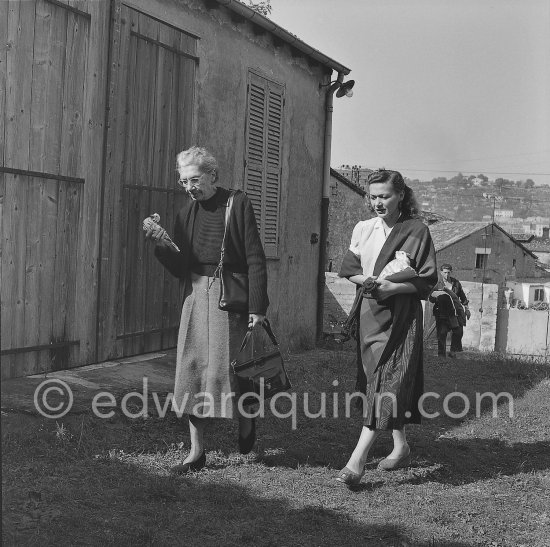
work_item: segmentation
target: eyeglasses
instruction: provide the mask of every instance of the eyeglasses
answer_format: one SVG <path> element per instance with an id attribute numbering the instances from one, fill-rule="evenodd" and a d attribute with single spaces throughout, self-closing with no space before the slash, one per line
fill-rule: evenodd
<path id="1" fill-rule="evenodd" d="M 204 174 L 204 173 L 199 176 L 189 178 L 185 179 L 181 179 L 181 178 L 177 181 L 180 186 L 185 187 L 189 185 L 193 186 L 194 187 L 198 185 L 200 180 Z"/>

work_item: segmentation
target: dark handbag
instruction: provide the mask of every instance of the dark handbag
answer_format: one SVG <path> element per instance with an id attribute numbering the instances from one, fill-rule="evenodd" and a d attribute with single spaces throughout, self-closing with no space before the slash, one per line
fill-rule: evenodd
<path id="1" fill-rule="evenodd" d="M 222 244 L 220 260 L 214 276 L 218 276 L 220 280 L 220 295 L 218 308 L 224 311 L 244 314 L 248 314 L 248 293 L 249 289 L 248 278 L 248 274 L 233 272 L 224 267 L 223 261 L 225 250 L 225 244 L 233 202 L 234 192 L 231 192 L 227 204 L 225 219 L 225 229 Z"/>
<path id="2" fill-rule="evenodd" d="M 254 393 L 265 400 L 273 396 L 277 393 L 285 391 L 291 388 L 291 384 L 287 375 L 277 341 L 271 328 L 269 321 L 265 319 L 262 325 L 274 345 L 275 349 L 253 357 L 243 362 L 239 362 L 239 356 L 252 338 L 252 327 L 248 330 L 243 340 L 237 357 L 230 364 L 238 383 L 240 396 L 250 393 Z M 259 403 L 258 397 L 247 396 L 241 403 L 245 406 Z"/>

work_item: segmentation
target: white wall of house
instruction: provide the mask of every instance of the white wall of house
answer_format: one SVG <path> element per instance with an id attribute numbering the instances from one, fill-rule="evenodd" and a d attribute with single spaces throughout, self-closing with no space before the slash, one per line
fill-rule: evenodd
<path id="1" fill-rule="evenodd" d="M 507 281 L 506 285 L 514 291 L 513 294 L 512 299 L 522 300 L 527 307 L 529 307 L 538 302 L 543 302 L 550 303 L 550 282 L 543 283 L 514 281 Z M 541 294 L 541 290 L 543 298 L 540 298 Z"/>

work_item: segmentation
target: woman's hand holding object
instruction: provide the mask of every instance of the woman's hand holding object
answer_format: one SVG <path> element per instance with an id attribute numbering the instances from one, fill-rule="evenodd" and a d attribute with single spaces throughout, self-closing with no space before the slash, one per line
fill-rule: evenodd
<path id="1" fill-rule="evenodd" d="M 180 251 L 176 244 L 171 239 L 164 228 L 158 223 L 160 220 L 160 216 L 156 213 L 155 213 L 143 220 L 142 226 L 144 231 L 146 232 L 145 237 L 150 240 L 154 240 L 158 244 L 164 244 L 171 247 L 178 252 Z"/>
<path id="2" fill-rule="evenodd" d="M 249 314 L 249 319 L 248 324 L 249 328 L 253 328 L 258 324 L 262 324 L 265 319 L 265 315 L 255 314 Z"/>
<path id="3" fill-rule="evenodd" d="M 386 279 L 380 279 L 376 281 L 377 286 L 372 292 L 372 296 L 378 301 L 382 301 L 398 293 L 398 284 L 390 281 Z"/>

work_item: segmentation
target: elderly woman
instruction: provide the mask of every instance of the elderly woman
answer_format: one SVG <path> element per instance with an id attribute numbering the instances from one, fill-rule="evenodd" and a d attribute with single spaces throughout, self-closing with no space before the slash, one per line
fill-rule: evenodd
<path id="1" fill-rule="evenodd" d="M 363 476 L 368 453 L 381 430 L 392 430 L 394 449 L 378 466 L 383 469 L 390 470 L 406 466 L 410 463 L 410 449 L 406 439 L 404 427 L 406 423 L 420 423 L 419 399 L 423 391 L 423 314 L 420 299 L 426 299 L 437 280 L 435 252 L 428 228 L 418 219 L 414 218 L 416 206 L 412 191 L 405 183 L 400 173 L 383 169 L 373 173 L 368 180 L 371 208 L 376 215 L 373 219 L 358 222 L 353 231 L 350 248 L 344 258 L 340 275 L 357 284 L 357 298 L 352 313 L 358 324 L 356 332 L 358 356 L 357 390 L 362 394 L 364 423 L 358 442 L 344 469 L 337 475 L 337 480 L 348 485 L 358 484 Z M 398 282 L 391 280 L 391 276 L 373 281 L 394 258 L 396 251 L 403 251 L 410 260 L 410 279 Z"/>
<path id="2" fill-rule="evenodd" d="M 233 272 L 248 274 L 249 282 L 248 315 L 219 310 L 220 283 L 216 273 L 225 231 L 225 218 L 230 191 L 218 186 L 218 165 L 212 154 L 204 148 L 194 147 L 177 154 L 178 183 L 187 191 L 189 198 L 176 218 L 173 240 L 179 250 L 175 249 L 165 231 L 157 224 L 147 231 L 146 236 L 156 242 L 155 255 L 168 271 L 181 280 L 183 294 L 183 302 L 177 348 L 177 356 L 173 408 L 176 412 L 188 414 L 191 445 L 190 452 L 180 465 L 173 468 L 173 472 L 183 474 L 201 469 L 206 463 L 203 434 L 207 417 L 239 418 L 239 446 L 241 453 L 246 454 L 252 449 L 256 436 L 254 419 L 240 414 L 237 405 L 238 392 L 236 380 L 230 369 L 230 362 L 236 355 L 247 329 L 263 322 L 268 305 L 266 262 L 251 202 L 242 191 L 233 191 L 233 203 L 229 218 L 225 242 L 224 267 Z"/>

